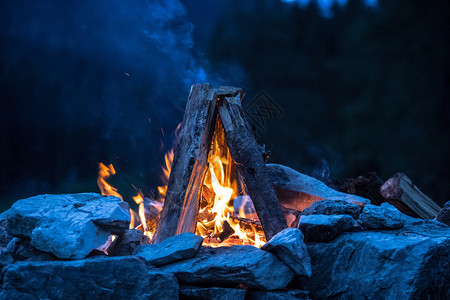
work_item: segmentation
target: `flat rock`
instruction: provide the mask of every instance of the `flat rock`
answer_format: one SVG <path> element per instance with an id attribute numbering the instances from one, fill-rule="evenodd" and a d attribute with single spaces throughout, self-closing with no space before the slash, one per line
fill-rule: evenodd
<path id="1" fill-rule="evenodd" d="M 148 262 L 155 266 L 162 266 L 180 260 L 191 258 L 198 252 L 203 242 L 203 238 L 192 233 L 183 233 L 166 239 L 157 244 L 151 244 L 141 245 L 136 248 L 134 254 L 144 258 Z"/>
<path id="2" fill-rule="evenodd" d="M 267 164 L 267 171 L 276 189 L 277 195 L 281 204 L 289 208 L 300 210 L 303 210 L 313 202 L 325 199 L 332 200 L 341 200 L 363 206 L 368 203 L 370 203 L 370 200 L 362 197 L 337 191 L 329 187 L 324 183 L 314 178 L 296 171 L 286 166 L 275 164 Z M 303 207 L 307 201 L 308 205 Z"/>
<path id="3" fill-rule="evenodd" d="M 312 299 L 450 299 L 450 227 L 433 220 L 427 220 L 417 224 L 408 224 L 400 230 L 382 230 L 345 233 L 328 243 L 307 243 L 312 263 L 312 278 L 300 281 L 296 287 L 310 291 Z"/>
<path id="4" fill-rule="evenodd" d="M 198 300 L 208 300 L 212 299 L 217 300 L 244 300 L 247 292 L 245 289 L 228 288 L 218 287 L 200 287 L 188 285 L 180 285 L 180 299 L 184 299 L 189 300 L 187 299 Z"/>
<path id="5" fill-rule="evenodd" d="M 290 267 L 296 276 L 311 276 L 311 268 L 310 257 L 306 247 L 303 241 L 304 237 L 301 231 L 296 228 L 287 228 L 277 234 L 263 246 L 260 248 L 274 254 L 279 259 L 289 267 Z"/>
<path id="6" fill-rule="evenodd" d="M 199 284 L 236 286 L 242 284 L 250 288 L 269 290 L 284 288 L 294 277 L 293 272 L 283 263 L 277 259 L 275 255 L 252 246 L 233 246 L 216 248 L 206 247 L 202 247 L 196 256 L 190 259 L 184 260 L 168 265 L 162 267 L 161 270 L 174 273 L 181 282 L 191 284 Z"/>
<path id="7" fill-rule="evenodd" d="M 299 224 L 299 228 L 302 232 L 305 238 L 305 241 L 324 242 L 330 241 L 339 235 L 348 230 L 352 228 L 354 224 L 354 219 L 348 215 L 302 215 Z"/>
<path id="8" fill-rule="evenodd" d="M 247 293 L 247 300 L 289 300 L 302 299 L 306 300 L 309 299 L 309 292 L 304 290 L 298 290 L 276 291 L 272 291 L 252 290 L 248 290 Z"/>
<path id="9" fill-rule="evenodd" d="M 61 259 L 81 259 L 85 257 L 94 249 L 104 244 L 111 233 L 119 234 L 128 228 L 130 220 L 129 205 L 116 197 L 99 195 L 94 193 L 83 193 L 81 194 L 55 195 L 41 195 L 17 201 L 8 211 L 7 218 L 7 231 L 10 235 L 30 238 L 33 246 L 39 250 L 52 253 Z"/>
<path id="10" fill-rule="evenodd" d="M 174 275 L 162 272 L 146 265 L 144 261 L 136 257 L 124 256 L 125 257 L 87 259 L 74 261 L 34 262 L 21 262 L 7 266 L 3 269 L 1 277 L 2 288 L 0 299 L 178 299 L 178 282 Z"/>
<path id="11" fill-rule="evenodd" d="M 365 206 L 363 211 L 357 221 L 360 225 L 367 228 L 376 229 L 398 229 L 403 227 L 406 223 L 406 219 L 402 213 L 389 203 L 383 203 L 379 206 L 369 204 Z"/>
<path id="12" fill-rule="evenodd" d="M 439 212 L 436 218 L 436 220 L 449 226 L 450 226 L 450 201 L 449 201 L 445 203 L 444 206 Z"/>
<path id="13" fill-rule="evenodd" d="M 128 229 L 118 236 L 116 241 L 114 241 L 112 246 L 107 249 L 108 255 L 113 256 L 121 256 L 132 255 L 138 246 L 144 244 L 148 244 L 150 241 L 148 237 L 144 235 L 143 231 L 135 229 Z"/>
<path id="14" fill-rule="evenodd" d="M 300 214 L 305 215 L 313 215 L 317 214 L 326 215 L 341 215 L 345 214 L 350 215 L 353 219 L 358 219 L 359 215 L 361 214 L 362 208 L 357 205 L 348 202 L 343 200 L 330 200 L 326 199 L 312 203 L 310 207 L 307 208 Z"/>

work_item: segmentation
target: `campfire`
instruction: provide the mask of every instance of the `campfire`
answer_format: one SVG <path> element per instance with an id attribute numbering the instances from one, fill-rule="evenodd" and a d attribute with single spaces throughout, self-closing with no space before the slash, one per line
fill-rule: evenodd
<path id="1" fill-rule="evenodd" d="M 264 154 L 252 134 L 240 105 L 243 94 L 242 89 L 231 87 L 222 87 L 214 89 L 209 84 L 193 85 L 189 96 L 184 118 L 177 131 L 177 142 L 175 148 L 166 154 L 163 178 L 169 184 L 158 187 L 158 199 L 148 199 L 146 204 L 142 193 L 133 198 L 139 206 L 139 214 L 131 211 L 132 221 L 129 228 L 141 228 L 153 242 L 159 242 L 174 235 L 186 232 L 193 232 L 205 238 L 204 244 L 215 247 L 228 245 L 251 245 L 260 247 L 276 233 L 288 226 L 265 168 Z M 103 195 L 122 197 L 107 182 L 108 177 L 116 173 L 112 165 L 107 166 L 100 163 L 98 184 Z M 149 209 L 155 211 L 164 204 L 161 214 L 144 213 Z M 139 215 L 140 225 L 135 221 Z"/>
<path id="2" fill-rule="evenodd" d="M 191 88 L 183 120 L 177 129 L 175 147 L 166 153 L 162 170 L 162 183 L 155 198 L 138 191 L 133 200 L 139 206 L 135 212 L 108 181 L 116 172 L 113 165 L 100 164 L 97 183 L 103 196 L 93 193 L 62 195 L 41 195 L 17 201 L 11 208 L 0 216 L 1 299 L 38 298 L 68 298 L 97 299 L 101 298 L 178 299 L 216 299 L 222 297 L 233 299 L 247 299 L 406 298 L 429 298 L 444 299 L 450 297 L 450 205 L 441 208 L 419 190 L 405 174 L 399 173 L 384 182 L 373 173 L 367 178 L 362 176 L 335 184 L 332 188 L 320 181 L 283 165 L 266 163 L 268 155 L 256 141 L 241 106 L 243 90 L 233 87 L 214 88 L 208 84 L 197 84 Z"/>

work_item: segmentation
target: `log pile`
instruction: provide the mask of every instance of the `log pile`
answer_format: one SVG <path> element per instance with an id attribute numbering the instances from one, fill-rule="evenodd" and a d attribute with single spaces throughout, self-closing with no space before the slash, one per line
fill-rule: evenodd
<path id="1" fill-rule="evenodd" d="M 234 163 L 229 167 L 237 170 L 237 176 L 241 178 L 254 205 L 263 230 L 267 240 L 288 226 L 267 172 L 261 150 L 250 130 L 241 106 L 242 90 L 234 87 L 222 87 L 214 89 L 208 84 L 192 85 L 181 128 L 178 143 L 175 147 L 174 159 L 168 184 L 166 198 L 157 229 L 152 242 L 158 243 L 174 235 L 186 232 L 194 232 L 198 217 L 199 208 L 204 201 L 211 197 L 211 191 L 203 191 L 203 184 L 208 168 L 208 156 L 211 150 L 212 139 L 215 131 L 222 130 L 219 134 L 227 145 Z"/>

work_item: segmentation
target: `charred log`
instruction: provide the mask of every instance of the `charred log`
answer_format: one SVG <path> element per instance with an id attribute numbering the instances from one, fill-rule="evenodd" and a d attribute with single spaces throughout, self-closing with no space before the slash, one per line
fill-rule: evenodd
<path id="1" fill-rule="evenodd" d="M 167 238 L 183 232 L 194 232 L 197 219 L 197 215 L 200 198 L 202 195 L 202 185 L 207 169 L 207 159 L 212 137 L 216 114 L 216 100 L 211 85 L 207 84 L 199 84 L 192 86 L 180 130 L 180 138 L 176 147 L 164 205 L 158 227 L 152 242 L 157 243 Z"/>
<path id="2" fill-rule="evenodd" d="M 265 164 L 261 154 L 260 147 L 257 143 L 254 137 L 250 132 L 241 107 L 241 95 L 233 97 L 223 97 L 219 103 L 218 110 L 224 129 L 226 137 L 226 141 L 232 157 L 238 170 L 245 180 L 247 191 L 253 202 L 258 216 L 260 220 L 267 240 L 271 239 L 275 234 L 287 227 L 286 221 L 275 193 L 272 183 L 268 177 Z"/>

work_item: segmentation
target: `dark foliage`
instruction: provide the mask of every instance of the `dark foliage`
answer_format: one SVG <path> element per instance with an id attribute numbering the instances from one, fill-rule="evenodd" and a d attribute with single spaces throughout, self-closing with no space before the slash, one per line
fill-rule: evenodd
<path id="1" fill-rule="evenodd" d="M 97 191 L 95 181 L 97 162 L 114 163 L 119 174 L 114 184 L 125 194 L 133 194 L 132 183 L 148 194 L 159 183 L 158 174 L 164 151 L 171 145 L 173 130 L 181 119 L 189 85 L 199 81 L 209 81 L 216 85 L 226 83 L 246 88 L 248 102 L 258 90 L 264 90 L 286 111 L 282 118 L 269 122 L 261 139 L 273 152 L 272 159 L 318 177 L 354 177 L 375 170 L 384 180 L 398 171 L 405 172 L 424 192 L 442 204 L 450 198 L 450 166 L 449 35 L 447 25 L 450 15 L 448 1 L 379 1 L 378 7 L 367 7 L 358 0 L 349 0 L 347 6 L 334 5 L 332 17 L 324 18 L 314 1 L 304 8 L 274 0 L 225 1 L 184 1 L 187 10 L 177 1 L 98 1 L 88 0 L 71 3 L 63 1 L 44 0 L 40 1 L 0 1 L 0 141 L 0 198 L 3 208 L 18 198 L 43 193 Z M 244 68 L 248 82 L 236 66 L 236 62 Z"/>

